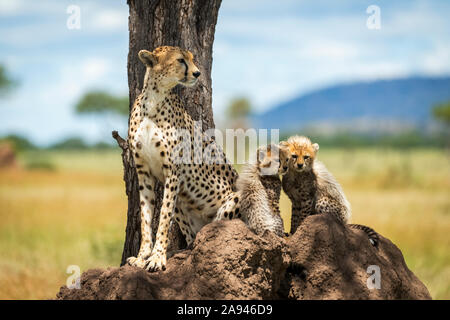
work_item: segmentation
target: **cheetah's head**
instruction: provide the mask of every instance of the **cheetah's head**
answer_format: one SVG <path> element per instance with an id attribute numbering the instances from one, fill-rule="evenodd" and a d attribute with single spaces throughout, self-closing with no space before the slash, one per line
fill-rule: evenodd
<path id="1" fill-rule="evenodd" d="M 179 84 L 190 87 L 196 84 L 200 75 L 200 71 L 194 63 L 193 60 L 193 55 L 190 51 L 181 49 L 179 47 L 163 46 L 157 48 L 152 52 L 145 50 L 139 51 L 139 59 L 145 64 L 147 69 L 146 76 L 148 75 L 155 83 L 158 87 L 170 89 Z"/>
<path id="2" fill-rule="evenodd" d="M 287 141 L 283 141 L 279 144 L 286 149 L 289 158 L 289 168 L 297 172 L 302 172 L 306 171 L 311 170 L 317 153 L 319 149 L 319 145 L 316 143 L 313 144 L 310 139 L 304 136 L 292 136 Z"/>
<path id="3" fill-rule="evenodd" d="M 273 144 L 269 145 L 258 148 L 257 153 L 257 164 L 260 171 L 261 175 L 284 175 L 288 170 L 288 163 L 289 159 L 286 149 Z"/>

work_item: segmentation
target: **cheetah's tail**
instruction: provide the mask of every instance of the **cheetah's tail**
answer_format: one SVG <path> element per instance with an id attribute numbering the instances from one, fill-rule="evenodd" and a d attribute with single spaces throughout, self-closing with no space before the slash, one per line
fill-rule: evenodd
<path id="1" fill-rule="evenodd" d="M 369 238 L 369 240 L 373 246 L 377 247 L 379 242 L 379 237 L 378 233 L 371 228 L 370 227 L 358 224 L 348 224 L 349 229 L 350 228 L 364 231 L 368 236 Z"/>

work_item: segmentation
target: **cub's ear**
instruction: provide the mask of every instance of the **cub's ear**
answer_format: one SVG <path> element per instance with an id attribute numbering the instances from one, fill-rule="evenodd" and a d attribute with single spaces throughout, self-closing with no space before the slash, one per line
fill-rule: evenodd
<path id="1" fill-rule="evenodd" d="M 256 152 L 257 153 L 256 156 L 257 163 L 259 164 L 265 159 L 267 154 L 267 150 L 266 146 L 262 146 L 258 148 Z"/>
<path id="2" fill-rule="evenodd" d="M 315 152 L 317 152 L 319 149 L 319 145 L 316 143 L 315 142 L 312 146 Z"/>
<path id="3" fill-rule="evenodd" d="M 271 155 L 274 150 L 270 148 L 272 147 L 270 146 L 262 146 L 257 149 L 257 165 L 262 168 L 265 168 L 270 167 L 271 163 Z"/>
<path id="4" fill-rule="evenodd" d="M 267 152 L 269 157 L 272 153 L 274 153 L 278 152 L 279 148 L 278 145 L 274 144 L 270 144 L 266 146 Z"/>
<path id="5" fill-rule="evenodd" d="M 278 146 L 278 148 L 280 153 L 285 153 L 285 154 L 289 153 L 289 149 L 288 145 L 289 146 L 288 142 L 285 141 L 281 141 Z"/>
<path id="6" fill-rule="evenodd" d="M 140 50 L 138 54 L 139 58 L 145 65 L 150 67 L 152 68 L 157 62 L 156 56 L 151 52 L 147 50 Z"/>

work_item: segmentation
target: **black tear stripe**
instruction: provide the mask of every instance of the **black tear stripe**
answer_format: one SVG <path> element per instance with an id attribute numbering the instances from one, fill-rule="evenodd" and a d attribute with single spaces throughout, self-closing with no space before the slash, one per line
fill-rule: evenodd
<path id="1" fill-rule="evenodd" d="M 187 77 L 188 73 L 188 66 L 185 60 L 183 59 L 182 63 L 184 64 L 186 68 L 185 71 L 185 77 Z"/>

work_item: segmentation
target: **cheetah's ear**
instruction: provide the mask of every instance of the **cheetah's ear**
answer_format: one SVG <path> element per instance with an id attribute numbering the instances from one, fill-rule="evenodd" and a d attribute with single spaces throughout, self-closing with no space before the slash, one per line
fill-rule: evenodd
<path id="1" fill-rule="evenodd" d="M 312 146 L 315 152 L 317 152 L 319 149 L 319 145 L 316 143 L 315 142 Z"/>
<path id="2" fill-rule="evenodd" d="M 151 52 L 147 50 L 140 50 L 138 54 L 140 60 L 147 66 L 148 66 L 152 68 L 157 62 L 156 56 Z"/>
<path id="3" fill-rule="evenodd" d="M 270 147 L 266 146 L 262 146 L 257 149 L 257 165 L 262 168 L 264 168 L 269 167 L 271 163 L 269 158 L 270 156 L 271 151 Z"/>
<path id="4" fill-rule="evenodd" d="M 281 141 L 278 146 L 281 153 L 282 152 L 287 153 L 289 150 L 289 145 L 287 141 Z"/>
<path id="5" fill-rule="evenodd" d="M 258 164 L 259 164 L 265 159 L 267 151 L 266 147 L 264 146 L 265 147 L 260 147 L 258 148 L 256 154 L 257 152 L 256 159 Z"/>
<path id="6" fill-rule="evenodd" d="M 271 157 L 273 153 L 277 153 L 279 149 L 279 147 L 275 144 L 270 144 L 266 146 L 267 154 L 266 152 L 267 156 Z"/>

